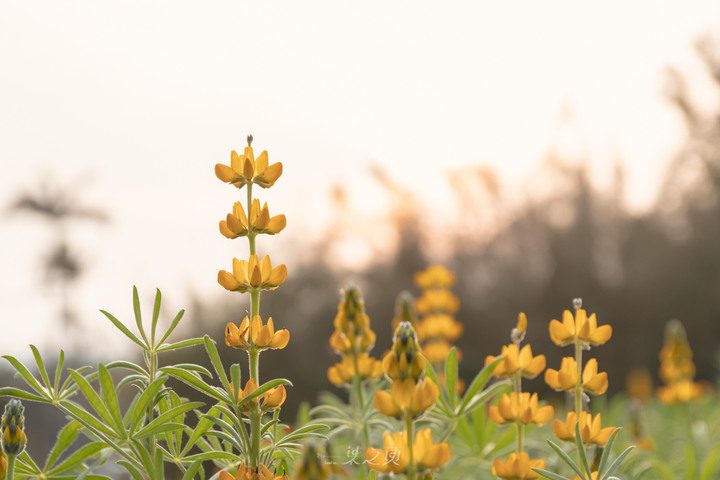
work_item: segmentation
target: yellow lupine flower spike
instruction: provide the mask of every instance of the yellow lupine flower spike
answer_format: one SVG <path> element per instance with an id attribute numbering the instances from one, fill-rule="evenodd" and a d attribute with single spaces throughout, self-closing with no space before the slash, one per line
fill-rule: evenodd
<path id="1" fill-rule="evenodd" d="M 362 378 L 378 378 L 383 375 L 383 370 L 381 361 L 370 356 L 366 353 L 361 353 L 355 357 L 351 355 L 344 356 L 340 362 L 328 368 L 328 379 L 335 385 L 349 384 L 356 374 Z M 357 361 L 357 373 L 355 366 Z"/>
<path id="2" fill-rule="evenodd" d="M 240 189 L 251 182 L 263 188 L 268 188 L 272 186 L 282 174 L 283 167 L 281 162 L 269 165 L 267 151 L 263 151 L 255 160 L 253 150 L 250 145 L 252 141 L 252 136 L 248 136 L 248 146 L 244 148 L 244 152 L 241 156 L 235 151 L 231 151 L 231 159 L 230 166 L 221 164 L 216 164 L 215 169 L 215 174 L 221 181 L 233 184 Z"/>
<path id="3" fill-rule="evenodd" d="M 282 263 L 273 269 L 269 255 L 265 256 L 262 261 L 259 261 L 257 255 L 251 255 L 248 261 L 243 260 L 233 259 L 233 273 L 222 270 L 218 273 L 218 283 L 226 289 L 231 291 L 246 292 L 252 289 L 256 289 L 263 290 L 268 289 L 272 290 L 284 282 L 287 277 L 287 267 Z"/>
<path id="4" fill-rule="evenodd" d="M 455 282 L 455 275 L 448 269 L 441 265 L 431 265 L 426 270 L 415 273 L 414 278 L 414 282 L 417 287 L 424 290 L 426 289 L 439 288 L 450 288 Z"/>
<path id="5" fill-rule="evenodd" d="M 386 374 L 391 380 L 403 380 L 406 378 L 412 378 L 416 382 L 422 375 L 425 368 L 425 359 L 421 354 L 415 331 L 412 325 L 407 322 L 401 322 L 394 334 L 393 339 L 393 346 L 383 359 L 383 367 Z"/>

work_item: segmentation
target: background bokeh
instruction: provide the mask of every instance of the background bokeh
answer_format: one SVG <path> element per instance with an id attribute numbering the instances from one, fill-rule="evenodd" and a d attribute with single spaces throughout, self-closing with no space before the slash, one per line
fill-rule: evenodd
<path id="1" fill-rule="evenodd" d="M 665 322 L 676 317 L 686 325 L 700 381 L 715 381 L 720 322 L 720 41 L 716 34 L 720 11 L 716 2 L 604 2 L 593 7 L 572 2 L 511 2 L 500 5 L 365 2 L 361 7 L 331 2 L 216 3 L 164 2 L 9 2 L 0 16 L 0 153 L 4 174 L 0 177 L 1 353 L 29 358 L 28 342 L 53 358 L 62 347 L 77 366 L 137 354 L 97 311 L 102 308 L 131 323 L 131 287 L 136 284 L 147 310 L 157 287 L 163 291 L 165 322 L 186 308 L 181 335 L 209 335 L 222 344 L 224 324 L 242 319 L 247 307 L 242 296 L 225 292 L 215 281 L 218 269 L 229 269 L 232 257 L 246 255 L 245 243 L 226 241 L 216 229 L 239 193 L 213 176 L 214 163 L 228 163 L 230 150 L 243 148 L 247 133 L 255 135 L 254 147 L 283 163 L 286 171 L 273 189 L 259 192 L 273 214 L 286 213 L 289 227 L 276 237 L 259 237 L 259 247 L 291 270 L 287 284 L 263 297 L 262 311 L 292 333 L 289 347 L 263 356 L 264 377 L 283 376 L 294 382 L 285 410 L 291 417 L 300 400 L 314 401 L 319 390 L 331 388 L 324 371 L 337 359 L 327 345 L 341 288 L 350 280 L 361 286 L 378 340 L 375 355 L 390 347 L 390 322 L 397 293 L 413 289 L 412 274 L 437 261 L 456 271 L 465 335 L 458 343 L 464 354 L 461 373 L 467 378 L 504 344 L 520 310 L 529 315 L 529 342 L 556 367 L 563 351 L 550 345 L 546 325 L 577 297 L 615 331 L 612 340 L 596 356 L 611 378 L 610 394 L 622 389 L 624 374 L 631 366 L 656 371 Z M 11 383 L 9 365 L 0 364 L 0 384 Z M 222 347 L 229 362 L 236 354 Z"/>

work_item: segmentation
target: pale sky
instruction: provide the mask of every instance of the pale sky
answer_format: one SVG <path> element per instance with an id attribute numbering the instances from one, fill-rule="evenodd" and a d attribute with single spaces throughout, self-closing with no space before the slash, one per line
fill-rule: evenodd
<path id="1" fill-rule="evenodd" d="M 273 252 L 273 261 L 291 263 L 301 254 L 290 246 L 323 230 L 329 188 L 337 183 L 348 187 L 354 208 L 372 215 L 384 206 L 368 176 L 368 164 L 379 163 L 401 183 L 415 189 L 429 204 L 442 205 L 447 169 L 482 163 L 495 167 L 502 181 L 532 189 L 532 178 L 557 131 L 560 112 L 570 104 L 578 121 L 574 134 L 601 184 L 617 157 L 627 160 L 630 205 L 638 210 L 650 204 L 663 167 L 683 140 L 682 123 L 663 97 L 663 70 L 671 64 L 688 73 L 700 102 L 717 102 L 703 87 L 703 71 L 693 51 L 693 41 L 720 24 L 720 4 L 715 1 L 528 1 L 524 2 L 320 1 L 245 2 L 5 0 L 0 8 L 0 153 L 4 173 L 0 178 L 0 272 L 0 353 L 26 354 L 30 341 L 57 355 L 49 337 L 67 349 L 71 343 L 54 332 L 57 297 L 43 286 L 41 266 L 53 230 L 36 219 L 6 216 L 5 209 L 19 191 L 40 188 L 42 178 L 55 179 L 63 186 L 76 182 L 79 200 L 106 210 L 113 219 L 108 226 L 80 226 L 71 233 L 89 268 L 79 287 L 77 309 L 93 343 L 89 351 L 101 356 L 108 344 L 122 343 L 96 310 L 102 308 L 131 323 L 131 287 L 136 283 L 148 312 L 155 287 L 163 290 L 168 316 L 189 304 L 188 291 L 213 299 L 225 294 L 215 281 L 218 269 L 229 269 L 232 257 L 246 255 L 246 246 L 225 240 L 217 231 L 217 223 L 243 195 L 214 178 L 213 164 L 228 162 L 231 149 L 243 149 L 246 134 L 254 134 L 256 151 L 268 149 L 271 161 L 283 161 L 285 173 L 272 190 L 260 192 L 273 214 L 286 213 L 289 227 L 276 238 L 262 240 L 263 250 Z"/>

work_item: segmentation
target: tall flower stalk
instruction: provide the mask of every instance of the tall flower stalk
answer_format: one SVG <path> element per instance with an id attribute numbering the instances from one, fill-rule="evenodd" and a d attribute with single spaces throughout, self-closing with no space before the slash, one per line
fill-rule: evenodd
<path id="1" fill-rule="evenodd" d="M 502 396 L 497 404 L 489 407 L 488 416 L 497 425 L 514 424 L 516 429 L 516 451 L 505 460 L 495 459 L 492 466 L 493 474 L 504 479 L 513 479 L 518 478 L 531 479 L 540 477 L 531 468 L 544 468 L 544 461 L 540 459 L 530 459 L 524 448 L 524 429 L 527 424 L 545 424 L 553 418 L 554 410 L 552 406 L 539 406 L 538 395 L 522 391 L 522 378 L 534 378 L 545 369 L 546 360 L 544 355 L 533 356 L 530 344 L 520 347 L 525 337 L 527 328 L 527 319 L 525 313 L 519 313 L 516 326 L 511 333 L 512 343 L 502 347 L 501 354 L 502 361 L 495 366 L 492 375 L 512 379 L 513 391 Z M 485 362 L 486 367 L 498 359 L 494 356 L 487 356 Z"/>
<path id="2" fill-rule="evenodd" d="M 276 331 L 271 317 L 264 323 L 260 315 L 260 295 L 263 290 L 273 290 L 285 281 L 288 272 L 284 263 L 273 268 L 269 255 L 259 260 L 256 250 L 256 237 L 260 234 L 275 235 L 285 228 L 286 222 L 284 214 L 271 217 L 266 203 L 261 209 L 259 199 L 253 197 L 253 185 L 264 189 L 272 187 L 282 173 L 282 163 L 269 164 L 267 151 L 263 151 L 256 159 L 252 147 L 252 136 L 248 136 L 248 144 L 242 155 L 232 151 L 230 165 L 217 164 L 215 168 L 216 177 L 240 189 L 246 187 L 246 201 L 244 209 L 241 202 L 236 202 L 225 220 L 220 222 L 219 228 L 222 235 L 231 239 L 247 237 L 249 248 L 249 260 L 233 259 L 232 272 L 221 270 L 218 275 L 218 282 L 227 290 L 250 294 L 250 316 L 243 317 L 239 327 L 231 322 L 226 326 L 225 337 L 226 345 L 247 351 L 249 378 L 242 390 L 237 385 L 232 388 L 240 393 L 236 403 L 236 413 L 247 415 L 250 421 L 250 451 L 247 460 L 249 470 L 261 472 L 265 466 L 260 464 L 262 417 L 264 413 L 278 409 L 286 399 L 284 386 L 280 385 L 264 393 L 261 398 L 255 397 L 250 402 L 240 403 L 241 399 L 253 393 L 260 384 L 260 354 L 267 349 L 285 348 L 289 340 L 289 332 L 285 330 Z"/>

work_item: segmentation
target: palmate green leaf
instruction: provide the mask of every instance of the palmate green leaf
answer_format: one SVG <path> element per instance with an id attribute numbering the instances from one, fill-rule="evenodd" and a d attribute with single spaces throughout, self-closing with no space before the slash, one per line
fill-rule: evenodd
<path id="1" fill-rule="evenodd" d="M 193 338 L 180 341 L 174 343 L 166 344 L 161 345 L 156 348 L 156 352 L 165 352 L 196 345 L 203 343 L 203 339 L 199 337 L 197 338 Z"/>
<path id="2" fill-rule="evenodd" d="M 195 445 L 198 440 L 212 427 L 213 421 L 204 415 L 200 416 L 197 424 L 181 453 L 183 457 L 191 447 Z M 207 415 L 215 416 L 219 415 L 219 409 L 217 405 L 208 410 Z"/>
<path id="3" fill-rule="evenodd" d="M 125 368 L 135 372 L 148 378 L 148 372 L 140 366 L 132 362 L 126 361 L 114 361 L 107 364 L 106 368 L 110 369 L 117 368 Z"/>
<path id="4" fill-rule="evenodd" d="M 130 429 L 131 435 L 135 433 L 136 429 L 140 422 L 145 416 L 148 410 L 158 394 L 163 387 L 167 377 L 162 376 L 153 381 L 148 387 L 144 389 L 141 395 L 137 399 L 131 407 L 131 418 Z"/>
<path id="5" fill-rule="evenodd" d="M 218 352 L 214 341 L 206 334 L 203 338 L 204 344 L 213 366 L 226 392 L 231 392 L 232 390 L 223 365 Z"/>
<path id="6" fill-rule="evenodd" d="M 131 476 L 133 480 L 145 480 L 141 472 L 133 465 L 127 461 L 123 460 L 119 460 L 117 463 L 125 468 Z"/>
<path id="7" fill-rule="evenodd" d="M 172 366 L 168 367 L 163 367 L 159 370 L 176 378 L 191 387 L 215 399 L 228 404 L 232 404 L 233 402 L 227 392 L 206 383 L 195 374 L 176 366 Z"/>
<path id="8" fill-rule="evenodd" d="M 0 397 L 8 396 L 13 397 L 20 399 L 39 402 L 46 403 L 51 403 L 45 398 L 20 389 L 12 387 L 0 387 Z"/>
<path id="9" fill-rule="evenodd" d="M 29 455 L 26 448 L 17 458 L 19 463 L 16 463 L 16 476 L 19 474 L 35 475 L 38 476 L 42 474 L 42 472 L 38 465 L 35 463 Z"/>
<path id="10" fill-rule="evenodd" d="M 235 454 L 221 450 L 214 450 L 192 455 L 185 457 L 185 461 L 195 462 L 193 461 L 216 460 L 223 460 L 238 461 L 238 456 Z"/>
<path id="11" fill-rule="evenodd" d="M 558 474 L 541 469 L 537 468 L 531 468 L 532 470 L 546 478 L 548 478 L 552 480 L 571 480 L 567 477 L 564 477 Z"/>
<path id="12" fill-rule="evenodd" d="M 444 412 L 450 413 L 452 410 L 450 408 L 448 395 L 446 390 L 440 387 L 439 381 L 432 365 L 426 360 L 425 370 L 425 374 L 439 387 L 440 393 L 438 400 L 439 406 L 436 402 L 437 407 Z"/>
<path id="13" fill-rule="evenodd" d="M 183 476 L 181 480 L 193 480 L 200 469 L 204 460 L 201 459 L 193 461 Z"/>
<path id="14" fill-rule="evenodd" d="M 509 381 L 504 380 L 502 381 L 496 382 L 478 394 L 474 395 L 467 403 L 463 402 L 456 410 L 455 416 L 459 417 L 473 411 L 487 402 L 496 396 L 506 392 L 511 388 Z"/>
<path id="15" fill-rule="evenodd" d="M 38 350 L 35 346 L 31 344 L 30 347 L 32 351 L 39 372 L 44 383 L 46 388 L 53 397 L 54 395 L 52 388 L 53 384 L 51 383 L 46 369 L 42 358 Z"/>
<path id="16" fill-rule="evenodd" d="M 116 433 L 109 429 L 105 424 L 101 422 L 95 417 L 74 402 L 67 400 L 59 401 L 60 406 L 69 411 L 74 417 L 77 420 L 85 426 L 86 426 L 108 436 L 112 437 L 116 436 Z"/>
<path id="17" fill-rule="evenodd" d="M 158 343 L 160 345 L 162 345 L 176 328 L 184 314 L 184 310 L 180 310 L 176 315 L 168 328 Z"/>
<path id="18" fill-rule="evenodd" d="M 581 478 L 585 478 L 585 477 L 580 468 L 569 456 L 563 449 L 553 442 L 548 440 L 548 444 L 551 446 L 567 465 L 569 465 Z"/>
<path id="19" fill-rule="evenodd" d="M 458 411 L 460 414 L 467 410 L 468 406 L 475 396 L 484 386 L 490 378 L 494 370 L 496 365 L 500 363 L 503 359 L 503 357 L 499 356 L 490 364 L 486 366 L 478 372 L 469 385 L 464 395 Z"/>
<path id="20" fill-rule="evenodd" d="M 603 472 L 606 464 L 609 458 L 609 455 L 612 449 L 612 447 L 621 429 L 620 428 L 616 428 L 611 434 L 607 441 L 602 453 L 600 461 L 598 465 L 598 472 Z"/>
<path id="21" fill-rule="evenodd" d="M 317 424 L 310 424 L 303 426 L 283 437 L 276 442 L 276 446 L 282 446 L 292 442 L 294 442 L 304 438 L 315 437 L 326 439 L 328 437 L 316 431 L 329 428 L 327 425 L 319 423 Z"/>
<path id="22" fill-rule="evenodd" d="M 445 388 L 447 389 L 450 408 L 455 410 L 457 394 L 456 386 L 458 375 L 458 369 L 456 347 L 452 347 L 445 361 L 445 375 L 446 383 Z"/>
<path id="23" fill-rule="evenodd" d="M 76 438 L 83 425 L 76 421 L 70 421 L 61 431 L 57 439 L 48 456 L 45 466 L 45 470 L 51 468 L 60 456 L 72 443 Z"/>
<path id="24" fill-rule="evenodd" d="M 89 383 L 86 378 L 81 375 L 74 370 L 70 369 L 69 372 L 73 378 L 83 394 L 95 411 L 102 419 L 108 427 L 115 426 L 116 429 L 118 425 L 114 425 L 114 420 L 108 409 L 104 404 L 102 400 Z M 122 432 L 117 431 L 112 434 L 119 437 L 124 437 L 124 428 L 121 428 Z"/>
<path id="25" fill-rule="evenodd" d="M 99 364 L 99 378 L 101 390 L 102 400 L 114 422 L 116 432 L 118 432 L 122 438 L 127 438 L 127 434 L 124 427 L 124 424 L 120 409 L 116 390 L 112 378 L 104 365 Z"/>
<path id="26" fill-rule="evenodd" d="M 28 386 L 32 388 L 44 400 L 34 400 L 37 401 L 41 401 L 47 403 L 51 402 L 52 398 L 49 392 L 42 386 L 25 365 L 14 357 L 9 355 L 5 355 L 1 358 L 5 358 L 15 369 L 20 376 L 21 376 Z M 32 400 L 29 397 L 28 400 Z"/>
<path id="27" fill-rule="evenodd" d="M 186 412 L 193 409 L 205 405 L 201 402 L 189 402 L 173 408 L 161 414 L 156 418 L 140 430 L 134 434 L 133 438 L 140 438 L 160 432 L 169 430 L 171 429 L 160 429 L 164 425 L 169 425 L 171 420 L 178 415 L 182 415 Z M 176 424 L 182 427 L 185 424 Z"/>
<path id="28" fill-rule="evenodd" d="M 591 474 L 591 470 L 588 461 L 579 426 L 579 420 L 575 425 L 575 440 L 576 446 L 580 459 L 581 465 L 587 477 L 589 478 Z"/>
<path id="29" fill-rule="evenodd" d="M 132 341 L 145 350 L 149 349 L 149 346 L 142 343 L 142 341 L 136 336 L 121 322 L 108 312 L 103 310 L 99 311 L 104 315 L 127 337 Z"/>
<path id="30" fill-rule="evenodd" d="M 626 448 L 611 465 L 608 469 L 604 474 L 601 480 L 610 480 L 611 476 L 618 468 L 622 462 L 634 447 L 635 446 L 631 446 Z"/>
<path id="31" fill-rule="evenodd" d="M 153 347 L 156 346 L 155 342 L 156 334 L 156 330 L 160 311 L 161 299 L 161 293 L 159 289 L 156 289 L 156 294 L 153 309 L 152 319 L 151 326 L 151 344 Z"/>
<path id="32" fill-rule="evenodd" d="M 53 476 L 69 473 L 74 473 L 73 470 L 74 470 L 89 458 L 96 454 L 108 446 L 103 442 L 95 442 L 83 446 L 62 462 L 46 474 L 50 477 L 55 477 Z"/>
<path id="33" fill-rule="evenodd" d="M 63 350 L 61 349 L 57 365 L 55 370 L 54 381 L 54 390 L 57 396 L 61 396 L 61 391 L 59 390 L 62 371 L 63 371 L 64 359 L 65 355 Z"/>
<path id="34" fill-rule="evenodd" d="M 718 461 L 720 454 L 720 444 L 713 449 L 704 463 L 701 472 L 700 476 L 700 480 L 710 480 L 713 476 L 718 467 Z"/>
<path id="35" fill-rule="evenodd" d="M 147 346 L 146 350 L 150 350 L 151 345 L 144 331 L 142 323 L 142 318 L 140 305 L 138 291 L 136 286 L 133 286 L 133 309 L 137 327 L 144 341 Z"/>

